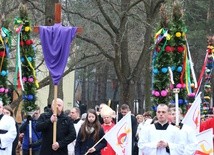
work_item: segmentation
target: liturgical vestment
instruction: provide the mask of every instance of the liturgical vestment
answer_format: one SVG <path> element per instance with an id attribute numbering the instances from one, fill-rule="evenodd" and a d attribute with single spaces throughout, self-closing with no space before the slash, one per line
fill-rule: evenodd
<path id="1" fill-rule="evenodd" d="M 143 155 L 180 155 L 180 147 L 182 147 L 181 142 L 179 138 L 180 136 L 180 132 L 178 128 L 167 123 L 165 129 L 157 129 L 157 126 L 154 124 L 148 126 L 147 129 L 143 130 L 143 132 L 139 133 L 139 138 L 138 145 L 139 149 L 143 152 Z M 159 141 L 163 141 L 168 143 L 168 148 L 157 148 L 157 145 Z"/>
<path id="2" fill-rule="evenodd" d="M 13 142 L 16 137 L 17 134 L 16 129 L 15 122 L 14 118 L 10 117 L 11 116 L 4 115 L 2 116 L 1 114 L 0 127 L 0 155 L 11 155 L 12 153 L 12 146 Z"/>

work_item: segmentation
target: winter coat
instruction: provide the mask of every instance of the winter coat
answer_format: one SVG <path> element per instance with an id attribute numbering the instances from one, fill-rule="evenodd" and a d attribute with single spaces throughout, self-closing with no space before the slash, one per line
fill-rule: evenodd
<path id="1" fill-rule="evenodd" d="M 67 145 L 76 139 L 76 134 L 74 126 L 71 119 L 67 116 L 62 113 L 58 116 L 57 117 L 57 125 L 56 142 L 60 143 L 59 144 L 59 150 L 58 148 L 55 152 L 52 148 L 53 140 L 53 124 L 50 119 L 53 113 L 51 112 L 47 113 L 45 113 L 41 114 L 39 118 L 37 123 L 36 128 L 37 131 L 42 132 L 42 144 L 40 152 L 40 155 L 68 155 Z"/>
<path id="2" fill-rule="evenodd" d="M 96 142 L 94 141 L 93 136 L 95 132 L 93 131 L 85 141 L 80 140 L 82 139 L 81 129 L 80 129 L 76 140 L 75 151 L 75 155 L 83 155 L 87 152 L 89 148 L 93 147 Z M 101 155 L 101 149 L 105 147 L 107 144 L 106 140 L 104 139 L 102 140 L 100 140 L 102 141 L 98 143 L 95 147 L 96 151 L 92 153 L 88 153 L 88 155 Z M 99 133 L 99 138 L 102 138 L 105 134 L 103 129 L 101 126 Z"/>
<path id="3" fill-rule="evenodd" d="M 36 129 L 36 124 L 37 120 L 32 120 L 32 144 L 33 144 L 37 143 L 39 144 L 37 145 L 32 145 L 32 150 L 36 150 L 34 151 L 40 150 L 42 135 L 41 136 L 41 132 L 37 132 Z M 22 149 L 25 150 L 29 150 L 29 122 L 26 120 L 25 119 L 20 127 L 20 133 L 24 133 L 24 135 L 22 143 Z M 41 142 L 39 143 L 38 142 L 39 142 Z"/>

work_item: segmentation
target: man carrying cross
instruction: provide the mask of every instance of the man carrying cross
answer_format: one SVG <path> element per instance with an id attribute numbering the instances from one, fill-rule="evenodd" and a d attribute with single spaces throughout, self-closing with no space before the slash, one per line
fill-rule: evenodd
<path id="1" fill-rule="evenodd" d="M 38 132 L 39 131 L 42 132 L 42 144 L 40 152 L 40 155 L 68 155 L 67 145 L 72 142 L 76 139 L 76 134 L 74 126 L 70 118 L 66 116 L 63 112 L 64 103 L 61 99 L 57 98 L 57 114 L 56 116 L 53 112 L 54 100 L 52 103 L 51 109 L 53 110 L 48 113 L 42 113 L 38 120 L 36 128 Z M 53 128 L 53 122 L 57 122 L 57 127 L 56 142 L 52 142 Z"/>
<path id="2" fill-rule="evenodd" d="M 63 112 L 64 103 L 61 99 L 57 98 L 57 91 L 59 82 L 63 74 L 66 65 L 70 50 L 70 45 L 75 35 L 78 31 L 78 27 L 68 27 L 62 26 L 59 19 L 61 19 L 61 5 L 56 3 L 55 8 L 55 21 L 56 23 L 52 26 L 43 26 L 37 27 L 37 31 L 39 31 L 42 45 L 43 53 L 46 65 L 50 72 L 54 86 L 54 99 L 51 107 L 52 111 L 47 114 L 42 114 L 38 120 L 37 127 L 37 131 L 42 132 L 43 140 L 40 155 L 68 155 L 67 145 L 76 139 L 76 135 L 75 130 L 70 118 L 66 117 Z"/>

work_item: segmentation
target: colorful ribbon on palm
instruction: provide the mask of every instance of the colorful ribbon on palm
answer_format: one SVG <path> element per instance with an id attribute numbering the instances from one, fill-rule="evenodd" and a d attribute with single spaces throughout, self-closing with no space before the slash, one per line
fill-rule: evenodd
<path id="1" fill-rule="evenodd" d="M 9 104 L 10 98 L 10 96 L 8 94 L 10 90 L 8 87 L 8 61 L 10 52 L 11 40 L 11 33 L 7 28 L 3 27 L 1 28 L 0 41 L 0 100 L 2 100 L 4 104 Z"/>
<path id="2" fill-rule="evenodd" d="M 14 22 L 15 26 L 15 30 L 17 34 L 17 40 L 16 67 L 14 79 L 14 85 L 17 86 L 22 89 L 23 103 L 23 110 L 27 112 L 29 112 L 35 109 L 36 107 L 36 103 L 35 105 L 36 99 L 36 90 L 39 86 L 36 76 L 35 68 L 35 64 L 36 50 L 30 35 L 32 31 L 28 17 L 26 12 L 21 12 L 20 10 L 20 18 L 15 18 Z"/>

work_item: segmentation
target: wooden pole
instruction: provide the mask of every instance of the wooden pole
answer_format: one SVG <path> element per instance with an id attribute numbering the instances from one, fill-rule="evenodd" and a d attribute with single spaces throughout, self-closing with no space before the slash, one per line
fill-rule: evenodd
<path id="1" fill-rule="evenodd" d="M 108 106 L 111 107 L 111 99 L 109 99 L 108 102 Z"/>
<path id="2" fill-rule="evenodd" d="M 101 142 L 104 138 L 104 136 L 95 144 L 94 144 L 92 148 L 94 147 Z M 83 155 L 87 155 L 89 152 L 88 151 Z"/>
<path id="3" fill-rule="evenodd" d="M 139 103 L 137 99 L 136 101 L 136 114 L 140 113 L 139 112 Z"/>
<path id="4" fill-rule="evenodd" d="M 116 111 L 116 123 L 118 123 L 119 115 L 119 104 L 117 104 Z"/>
<path id="5" fill-rule="evenodd" d="M 29 144 L 32 145 L 32 122 L 33 121 L 29 120 Z M 29 150 L 29 155 L 32 155 L 32 147 L 30 147 Z"/>
<path id="6" fill-rule="evenodd" d="M 56 3 L 55 6 L 55 23 L 61 23 L 61 4 L 60 3 Z"/>
<path id="7" fill-rule="evenodd" d="M 174 94 L 175 92 L 175 102 L 176 116 L 176 126 L 178 126 L 180 122 L 179 117 L 179 107 L 178 98 L 178 94 L 180 91 L 180 89 L 178 88 L 174 88 L 173 91 Z"/>
<path id="8" fill-rule="evenodd" d="M 57 100 L 58 86 L 56 85 L 54 85 L 54 113 L 57 117 Z M 53 143 L 57 142 L 56 141 L 57 126 L 57 122 L 54 122 L 53 125 Z"/>

